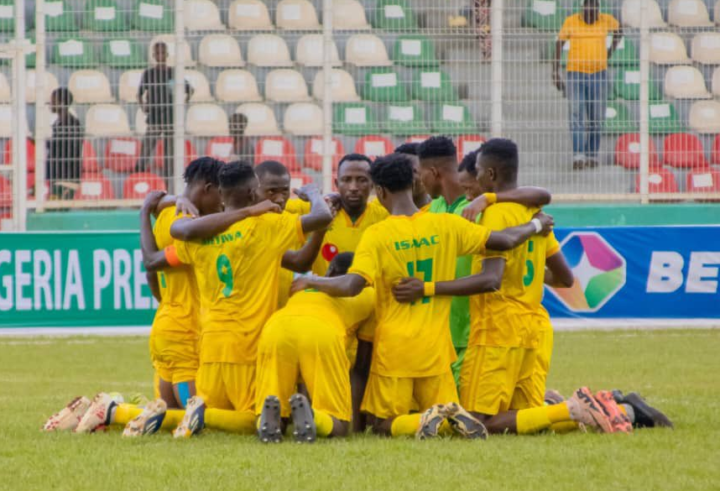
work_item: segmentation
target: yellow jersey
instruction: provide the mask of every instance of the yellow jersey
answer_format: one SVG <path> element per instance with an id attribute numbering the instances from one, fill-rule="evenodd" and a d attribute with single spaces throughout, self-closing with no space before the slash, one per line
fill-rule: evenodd
<path id="1" fill-rule="evenodd" d="M 545 266 L 546 258 L 558 252 L 561 247 L 552 232 L 546 237 L 535 235 L 525 243 L 509 251 L 502 252 L 488 251 L 484 258 L 501 257 L 506 260 L 501 287 L 498 291 L 472 296 L 470 301 L 471 319 L 471 329 L 469 345 L 482 345 L 532 348 L 536 346 L 538 331 L 549 325 L 549 316 L 542 305 Z M 529 222 L 539 209 L 513 203 L 498 203 L 487 208 L 483 213 L 480 223 L 491 230 L 500 230 Z M 481 273 L 483 257 L 476 256 L 473 260 L 472 274 Z"/>
<path id="2" fill-rule="evenodd" d="M 161 300 L 155 315 L 152 328 L 154 335 L 159 334 L 172 338 L 197 338 L 200 332 L 199 311 L 199 292 L 192 268 L 188 266 L 171 267 L 157 272 L 158 281 L 161 294 Z M 175 206 L 163 209 L 155 221 L 154 234 L 157 250 L 163 250 L 174 245 L 176 241 L 170 234 L 170 228 L 175 221 L 186 216 L 177 214 Z"/>
<path id="3" fill-rule="evenodd" d="M 371 370 L 378 375 L 393 377 L 426 377 L 444 374 L 456 358 L 448 325 L 452 296 L 427 297 L 410 304 L 402 304 L 395 301 L 391 289 L 404 277 L 417 277 L 426 282 L 454 281 L 457 256 L 482 253 L 490 232 L 486 227 L 473 224 L 458 216 L 419 212 L 411 216 L 392 216 L 368 229 L 357 248 L 350 273 L 362 276 L 369 286 L 375 286 L 377 296 L 375 317 L 374 350 Z"/>
<path id="4" fill-rule="evenodd" d="M 594 24 L 586 24 L 581 13 L 567 17 L 558 35 L 559 40 L 570 42 L 567 66 L 567 71 L 591 74 L 606 70 L 608 65 L 606 37 L 611 33 L 619 29 L 619 23 L 613 16 L 605 14 L 599 14 L 598 18 Z"/>
<path id="5" fill-rule="evenodd" d="M 235 224 L 222 233 L 208 240 L 189 242 L 176 241 L 177 258 L 183 263 L 193 265 L 198 283 L 203 308 L 200 359 L 201 363 L 214 362 L 245 364 L 255 363 L 259 338 L 262 328 L 277 307 L 279 274 L 282 256 L 287 249 L 299 241 L 304 242 L 300 216 L 294 214 L 282 213 L 265 215 L 249 218 Z"/>

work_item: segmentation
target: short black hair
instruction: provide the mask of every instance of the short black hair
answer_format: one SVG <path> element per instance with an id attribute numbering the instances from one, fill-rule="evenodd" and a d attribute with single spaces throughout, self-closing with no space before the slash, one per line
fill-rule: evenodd
<path id="1" fill-rule="evenodd" d="M 56 89 L 52 92 L 51 96 L 56 98 L 57 102 L 65 106 L 69 106 L 73 104 L 74 98 L 71 91 L 68 88 L 62 87 Z"/>
<path id="2" fill-rule="evenodd" d="M 412 162 L 410 158 L 404 154 L 394 153 L 386 156 L 377 158 L 372 165 L 370 172 L 373 183 L 388 190 L 393 193 L 412 188 L 414 178 Z"/>
<path id="3" fill-rule="evenodd" d="M 240 161 L 236 161 L 223 165 L 218 175 L 220 186 L 227 189 L 246 183 L 255 177 L 255 172 L 252 166 L 246 162 Z"/>
<path id="4" fill-rule="evenodd" d="M 354 256 L 354 252 L 344 252 L 336 255 L 332 260 L 329 267 L 334 267 L 335 272 L 338 276 L 347 274 L 347 273 L 351 266 Z"/>
<path id="5" fill-rule="evenodd" d="M 258 177 L 259 178 L 267 174 L 270 174 L 276 176 L 281 176 L 290 174 L 286 166 L 281 163 L 277 161 L 271 160 L 267 160 L 262 162 L 255 167 L 255 171 Z"/>
<path id="6" fill-rule="evenodd" d="M 458 168 L 458 171 L 461 172 L 466 171 L 471 175 L 475 177 L 477 176 L 477 168 L 476 163 L 478 154 L 480 153 L 480 149 L 476 149 L 465 155 Z"/>
<path id="7" fill-rule="evenodd" d="M 218 175 L 220 170 L 225 164 L 218 160 L 207 156 L 193 160 L 184 171 L 183 177 L 186 184 L 191 184 L 195 182 L 202 181 L 218 186 L 219 182 Z"/>
<path id="8" fill-rule="evenodd" d="M 414 142 L 407 142 L 409 143 L 404 143 L 395 148 L 394 153 L 398 153 L 417 156 L 420 143 Z"/>
<path id="9" fill-rule="evenodd" d="M 339 173 L 342 165 L 347 161 L 364 161 L 371 165 L 373 161 L 369 157 L 363 154 L 355 153 L 351 153 L 343 156 L 338 163 L 337 172 Z"/>
<path id="10" fill-rule="evenodd" d="M 493 138 L 484 143 L 479 150 L 480 154 L 483 158 L 489 158 L 498 169 L 499 174 L 503 180 L 512 182 L 517 179 L 519 161 L 517 144 L 510 139 L 500 138 Z"/>
<path id="11" fill-rule="evenodd" d="M 457 149 L 452 139 L 447 136 L 433 136 L 419 144 L 418 155 L 420 159 L 443 158 L 456 158 L 457 154 Z"/>

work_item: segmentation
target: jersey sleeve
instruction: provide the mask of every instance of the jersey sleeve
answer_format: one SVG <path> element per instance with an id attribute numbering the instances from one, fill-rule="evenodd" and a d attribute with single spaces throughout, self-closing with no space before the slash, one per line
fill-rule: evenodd
<path id="1" fill-rule="evenodd" d="M 275 215 L 267 214 L 262 216 L 269 218 L 273 226 L 269 227 L 267 231 L 270 235 L 268 237 L 268 243 L 273 243 L 276 249 L 284 251 L 295 248 L 300 243 L 304 243 L 306 238 L 302 228 L 301 216 L 291 213 L 284 212 L 279 215 Z"/>
<path id="2" fill-rule="evenodd" d="M 481 253 L 485 251 L 485 245 L 491 232 L 485 226 L 481 225 L 477 225 L 465 219 L 455 215 L 448 215 L 445 218 L 448 224 L 453 228 L 453 232 L 456 234 L 458 247 L 457 255 L 462 256 Z"/>
<path id="3" fill-rule="evenodd" d="M 573 28 L 573 16 L 568 16 L 565 20 L 559 33 L 558 34 L 557 39 L 562 41 L 566 41 L 570 40 Z"/>
<path id="4" fill-rule="evenodd" d="M 486 209 L 482 216 L 480 223 L 482 226 L 486 227 L 489 232 L 494 231 L 501 231 L 508 227 L 507 221 L 502 209 L 499 207 L 495 207 L 491 206 Z M 503 258 L 507 258 L 508 251 L 487 251 L 485 254 L 485 258 L 499 257 Z"/>
<path id="5" fill-rule="evenodd" d="M 305 215 L 310 213 L 311 205 L 310 203 L 296 198 L 292 199 L 289 199 L 286 204 L 285 211 L 289 213 L 300 215 Z"/>
<path id="6" fill-rule="evenodd" d="M 348 272 L 350 274 L 356 274 L 364 278 L 369 286 L 374 286 L 380 273 L 379 252 L 377 248 L 377 244 L 372 233 L 373 227 L 371 227 L 363 234 L 354 255 L 352 265 Z"/>
<path id="7" fill-rule="evenodd" d="M 560 252 L 560 245 L 554 234 L 554 232 L 550 232 L 550 233 L 547 237 L 546 257 L 550 257 L 559 252 Z"/>
<path id="8" fill-rule="evenodd" d="M 618 21 L 614 16 L 606 14 L 602 14 L 600 15 L 604 15 L 606 23 L 610 32 L 613 32 L 618 30 L 620 26 Z"/>
<path id="9" fill-rule="evenodd" d="M 173 245 L 165 249 L 165 254 L 169 264 L 175 266 L 181 264 L 191 264 L 192 260 L 192 243 L 183 241 L 176 240 Z M 177 264 L 172 264 L 169 254 L 173 256 L 172 260 L 176 261 Z"/>
<path id="10" fill-rule="evenodd" d="M 348 315 L 351 321 L 351 324 L 358 324 L 371 316 L 374 310 L 375 302 L 375 288 L 369 287 L 363 290 L 360 294 L 355 297 L 344 299 L 348 304 L 348 311 L 343 315 Z"/>

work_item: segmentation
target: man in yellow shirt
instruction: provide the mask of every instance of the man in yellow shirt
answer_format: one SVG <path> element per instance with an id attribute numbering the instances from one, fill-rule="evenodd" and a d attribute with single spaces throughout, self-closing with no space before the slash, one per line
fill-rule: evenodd
<path id="1" fill-rule="evenodd" d="M 573 151 L 573 169 L 598 166 L 598 154 L 605 116 L 609 87 L 607 77 L 608 60 L 612 55 L 621 39 L 622 35 L 620 24 L 613 16 L 599 13 L 598 0 L 584 0 L 582 11 L 567 18 L 558 35 L 555 50 L 555 58 L 553 68 L 553 82 L 558 90 L 566 94 L 570 103 L 570 121 Z M 567 65 L 567 90 L 560 74 L 560 61 L 565 42 L 570 43 Z M 607 48 L 606 39 L 612 33 L 612 44 Z"/>
<path id="2" fill-rule="evenodd" d="M 483 252 L 486 246 L 501 250 L 511 249 L 542 229 L 551 227 L 552 219 L 543 215 L 524 225 L 500 232 L 490 232 L 487 228 L 470 223 L 460 217 L 420 212 L 412 198 L 413 173 L 412 164 L 406 156 L 399 153 L 376 159 L 371 169 L 371 175 L 379 202 L 392 214 L 389 218 L 369 228 L 357 248 L 352 266 L 347 275 L 334 278 L 298 278 L 293 285 L 294 291 L 313 287 L 332 296 L 357 296 L 367 285 L 376 288 L 376 327 L 371 371 L 361 410 L 375 417 L 373 427 L 376 432 L 393 436 L 415 434 L 420 438 L 435 437 L 446 418 L 461 435 L 473 438 L 485 438 L 485 428 L 458 405 L 458 396 L 450 365 L 456 358 L 448 326 L 450 311 L 450 297 L 434 297 L 434 282 L 452 280 L 455 276 L 456 256 Z M 424 279 L 424 296 L 411 304 L 400 304 L 393 297 L 391 288 L 408 275 Z M 409 414 L 414 400 L 424 414 Z"/>

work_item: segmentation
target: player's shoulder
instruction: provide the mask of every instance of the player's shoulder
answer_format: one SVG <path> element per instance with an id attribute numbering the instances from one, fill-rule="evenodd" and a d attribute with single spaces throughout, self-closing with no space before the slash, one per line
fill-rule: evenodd
<path id="1" fill-rule="evenodd" d="M 389 212 L 376 198 L 368 203 L 366 211 L 370 216 L 369 218 L 374 222 L 380 221 L 389 216 Z"/>
<path id="2" fill-rule="evenodd" d="M 604 13 L 600 13 L 598 19 L 602 22 L 611 25 L 619 24 L 617 20 L 613 15 Z M 576 14 L 579 15 L 581 14 Z"/>

